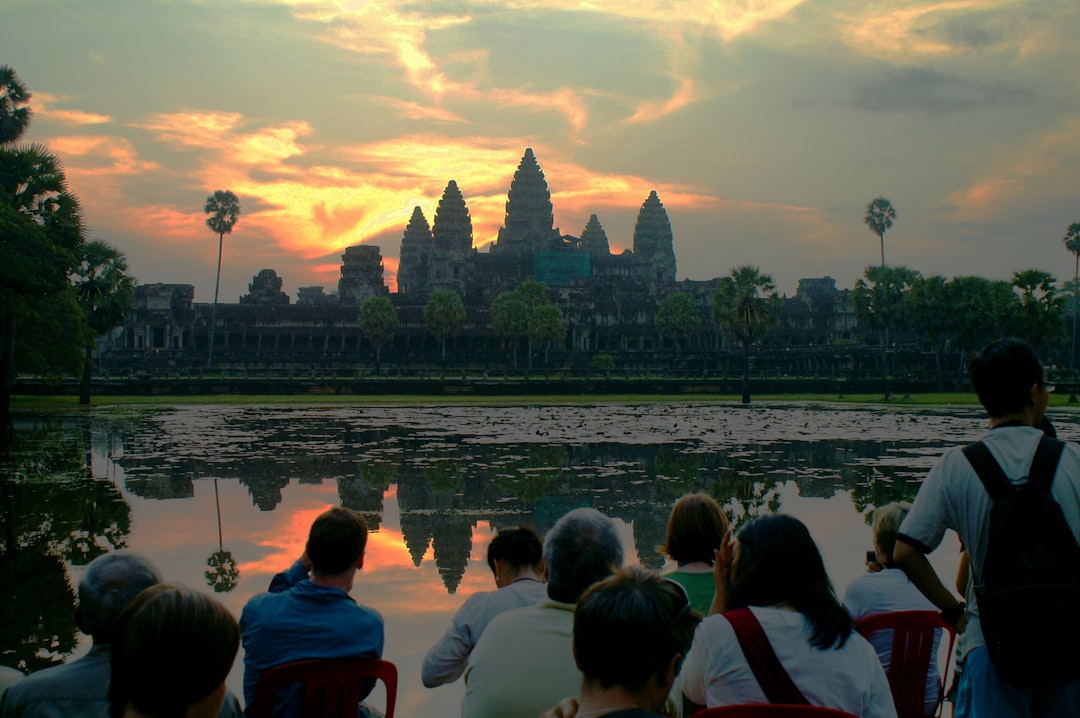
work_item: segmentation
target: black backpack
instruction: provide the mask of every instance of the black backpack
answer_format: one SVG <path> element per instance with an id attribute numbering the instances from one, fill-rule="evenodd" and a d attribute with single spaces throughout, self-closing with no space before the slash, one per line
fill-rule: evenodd
<path id="1" fill-rule="evenodd" d="M 986 557 L 975 587 L 980 623 L 990 659 L 1001 679 L 1028 685 L 1060 683 L 1080 679 L 1080 662 L 1074 653 L 1080 644 L 1080 549 L 1061 509 L 1049 491 L 1065 443 L 1045 436 L 1041 438 L 1025 485 L 1013 486 L 982 441 L 962 449 L 992 499 Z"/>

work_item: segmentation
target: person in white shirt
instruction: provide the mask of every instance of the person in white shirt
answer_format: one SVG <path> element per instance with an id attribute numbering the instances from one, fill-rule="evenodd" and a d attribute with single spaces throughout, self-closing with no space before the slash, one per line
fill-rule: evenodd
<path id="1" fill-rule="evenodd" d="M 456 681 L 464 672 L 471 652 L 488 624 L 493 618 L 504 611 L 533 605 L 546 598 L 542 540 L 534 529 L 522 526 L 514 529 L 504 529 L 490 542 L 487 552 L 487 562 L 495 580 L 497 591 L 476 593 L 468 598 L 454 616 L 449 627 L 437 643 L 428 652 L 421 668 L 421 679 L 425 687 L 432 688 Z"/>
<path id="2" fill-rule="evenodd" d="M 891 502 L 874 510 L 872 522 L 874 552 L 880 569 L 873 570 L 853 580 L 846 589 L 843 601 L 844 606 L 854 621 L 873 615 L 903 611 L 937 611 L 936 607 L 914 586 L 901 569 L 894 565 L 892 557 L 900 525 L 910 509 L 908 502 Z M 935 634 L 926 683 L 925 706 L 928 716 L 937 710 L 940 682 L 937 656 L 942 630 Z M 891 662 L 892 630 L 882 630 L 872 634 L 869 638 L 887 674 Z"/>

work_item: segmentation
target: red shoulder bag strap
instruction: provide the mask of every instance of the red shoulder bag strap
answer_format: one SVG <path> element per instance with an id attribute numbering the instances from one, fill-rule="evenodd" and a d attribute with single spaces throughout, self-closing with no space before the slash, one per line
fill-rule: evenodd
<path id="1" fill-rule="evenodd" d="M 771 704 L 786 704 L 809 705 L 809 702 L 797 687 L 778 659 L 762 627 L 750 609 L 745 607 L 725 612 L 723 616 L 729 621 L 756 680 Z"/>

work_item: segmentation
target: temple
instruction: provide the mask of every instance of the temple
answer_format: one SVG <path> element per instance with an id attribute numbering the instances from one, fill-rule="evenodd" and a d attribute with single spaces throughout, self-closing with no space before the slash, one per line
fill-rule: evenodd
<path id="1" fill-rule="evenodd" d="M 214 357 L 237 364 L 266 363 L 351 364 L 370 350 L 357 321 L 358 307 L 372 297 L 390 297 L 400 322 L 387 352 L 399 366 L 431 364 L 435 345 L 423 319 L 423 308 L 433 290 L 450 289 L 461 295 L 468 317 L 452 348 L 472 363 L 493 367 L 506 360 L 505 339 L 494 332 L 489 315 L 494 298 L 528 280 L 541 282 L 560 311 L 566 338 L 550 349 L 556 358 L 548 365 L 586 367 L 598 352 L 617 356 L 619 365 L 664 365 L 677 342 L 659 332 L 654 321 L 659 302 L 670 293 L 692 294 L 702 319 L 701 329 L 681 343 L 690 351 L 714 352 L 727 346 L 720 328 L 712 321 L 711 302 L 716 280 L 677 282 L 674 232 L 658 191 L 650 190 L 639 208 L 632 237 L 616 244 L 633 247 L 615 255 L 598 214 L 592 214 L 578 236 L 563 233 L 555 224 L 551 190 L 533 148 L 526 148 L 510 183 L 502 226 L 486 251 L 477 250 L 466 191 L 452 178 L 446 184 L 431 223 L 418 205 L 413 209 L 401 236 L 396 293 L 386 287 L 380 247 L 366 243 L 346 248 L 342 256 L 341 274 L 336 291 L 328 293 L 321 287 L 300 287 L 292 304 L 275 270 L 260 269 L 237 304 L 218 304 Z M 193 366 L 208 346 L 210 305 L 195 303 L 192 285 L 155 284 L 137 287 L 134 306 L 120 330 L 100 349 L 106 366 L 147 360 L 146 351 L 167 352 L 170 366 L 182 364 L 189 355 Z M 785 319 L 777 329 L 786 345 L 822 345 L 850 337 L 855 323 L 848 290 L 838 290 L 831 277 L 801 281 L 798 295 L 785 301 Z"/>

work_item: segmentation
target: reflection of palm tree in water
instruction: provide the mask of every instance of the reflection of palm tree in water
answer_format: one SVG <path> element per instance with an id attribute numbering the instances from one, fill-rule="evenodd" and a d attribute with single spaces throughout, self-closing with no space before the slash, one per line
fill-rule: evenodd
<path id="1" fill-rule="evenodd" d="M 229 592 L 236 587 L 239 577 L 239 569 L 231 552 L 223 549 L 223 540 L 219 494 L 217 478 L 214 477 L 214 486 L 219 538 L 219 549 L 208 557 L 207 562 L 208 569 L 204 572 L 207 583 L 216 593 Z"/>

